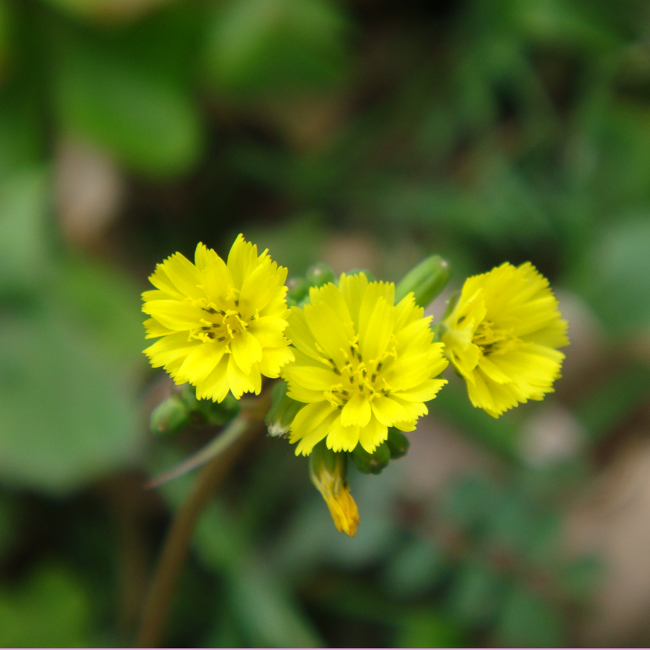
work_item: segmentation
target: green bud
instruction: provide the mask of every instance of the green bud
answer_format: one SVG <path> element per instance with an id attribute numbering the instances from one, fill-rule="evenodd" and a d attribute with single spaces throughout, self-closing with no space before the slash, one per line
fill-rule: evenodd
<path id="1" fill-rule="evenodd" d="M 373 453 L 368 453 L 359 443 L 355 448 L 351 454 L 353 462 L 362 473 L 371 474 L 380 474 L 384 468 L 388 465 L 391 457 L 390 450 L 387 443 L 383 442 L 377 447 Z"/>
<path id="2" fill-rule="evenodd" d="M 186 405 L 178 395 L 173 394 L 157 406 L 153 411 L 150 418 L 150 429 L 153 433 L 161 435 L 171 435 L 177 433 L 185 427 L 189 421 L 190 413 Z"/>
<path id="3" fill-rule="evenodd" d="M 363 273 L 367 278 L 368 280 L 372 282 L 376 281 L 376 279 L 373 273 L 367 269 L 360 269 L 356 268 L 346 272 L 347 277 L 348 276 Z"/>
<path id="4" fill-rule="evenodd" d="M 295 416 L 304 405 L 292 399 L 287 396 L 287 385 L 285 381 L 281 381 L 273 388 L 272 397 L 272 404 L 265 419 L 266 424 L 268 428 L 269 435 L 274 436 L 283 436 L 287 434 Z"/>
<path id="5" fill-rule="evenodd" d="M 415 301 L 418 306 L 426 308 L 440 293 L 446 285 L 451 274 L 448 262 L 438 255 L 433 255 L 424 260 L 410 271 L 397 285 L 395 298 L 396 303 L 403 299 L 408 293 L 413 292 L 415 296 Z"/>
<path id="6" fill-rule="evenodd" d="M 199 401 L 196 396 L 196 392 L 195 387 L 188 383 L 187 383 L 182 386 L 180 394 L 180 399 L 185 403 L 187 407 L 190 412 L 198 410 L 200 408 Z"/>
<path id="7" fill-rule="evenodd" d="M 295 306 L 307 295 L 309 288 L 307 281 L 303 278 L 297 277 L 291 277 L 286 284 L 288 290 L 286 299 L 289 306 Z"/>
<path id="8" fill-rule="evenodd" d="M 211 400 L 198 400 L 198 407 L 197 411 L 201 414 L 210 425 L 217 426 L 221 426 L 226 424 L 236 417 L 240 411 L 240 402 L 229 392 L 221 403 L 214 402 Z"/>
<path id="9" fill-rule="evenodd" d="M 307 282 L 310 286 L 319 287 L 329 282 L 334 282 L 334 275 L 332 269 L 324 263 L 317 263 L 309 268 L 306 275 Z"/>
<path id="10" fill-rule="evenodd" d="M 409 449 L 410 443 L 408 439 L 402 432 L 392 426 L 388 431 L 387 445 L 390 451 L 390 455 L 391 459 L 398 459 L 405 455 Z"/>

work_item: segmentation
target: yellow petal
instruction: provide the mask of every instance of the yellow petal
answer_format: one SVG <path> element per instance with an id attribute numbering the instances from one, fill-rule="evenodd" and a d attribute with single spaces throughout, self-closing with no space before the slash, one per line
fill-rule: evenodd
<path id="1" fill-rule="evenodd" d="M 367 397 L 356 391 L 345 405 L 341 412 L 341 425 L 345 427 L 351 427 L 356 426 L 365 427 L 371 419 L 371 409 L 369 401 Z"/>
<path id="2" fill-rule="evenodd" d="M 254 386 L 250 375 L 243 372 L 235 361 L 232 355 L 229 355 L 228 359 L 227 374 L 230 389 L 234 396 L 238 399 L 246 392 L 254 392 Z"/>
<path id="3" fill-rule="evenodd" d="M 241 289 L 245 280 L 257 265 L 257 246 L 245 241 L 243 235 L 239 234 L 232 246 L 228 256 L 227 266 L 231 273 L 234 285 L 237 289 Z"/>
<path id="4" fill-rule="evenodd" d="M 323 348 L 327 356 L 333 360 L 339 368 L 345 365 L 344 351 L 348 349 L 353 336 L 352 324 L 344 324 L 328 304 L 321 302 L 316 305 L 306 305 L 304 311 L 305 317 L 310 330 L 317 343 Z"/>
<path id="5" fill-rule="evenodd" d="M 153 318 L 149 318 L 144 322 L 144 326 L 146 330 L 146 338 L 155 338 L 167 335 L 172 333 L 173 331 L 166 327 L 161 324 Z"/>
<path id="6" fill-rule="evenodd" d="M 317 350 L 315 346 L 315 340 L 307 323 L 304 312 L 296 307 L 292 307 L 290 315 L 288 319 L 288 326 L 285 333 L 286 337 L 292 342 L 295 347 L 306 355 L 316 360 L 320 360 L 322 356 Z"/>
<path id="7" fill-rule="evenodd" d="M 357 330 L 359 326 L 359 313 L 361 306 L 362 299 L 369 284 L 367 278 L 363 272 L 355 275 L 346 276 L 346 274 L 342 274 L 339 283 L 339 289 L 347 305 L 351 317 Z"/>
<path id="8" fill-rule="evenodd" d="M 314 446 L 324 438 L 328 433 L 335 420 L 339 417 L 338 412 L 338 408 L 335 411 L 331 413 L 316 427 L 312 430 L 303 438 L 298 443 L 295 453 L 297 455 L 301 454 L 306 455 L 310 454 Z"/>
<path id="9" fill-rule="evenodd" d="M 366 451 L 372 454 L 378 446 L 387 439 L 388 433 L 388 427 L 380 423 L 374 416 L 370 421 L 367 426 L 360 431 L 359 442 Z"/>
<path id="10" fill-rule="evenodd" d="M 388 304 L 383 298 L 379 298 L 369 318 L 361 322 L 359 333 L 361 353 L 364 359 L 371 360 L 376 360 L 382 356 L 393 334 L 395 318 L 395 310 L 394 306 Z"/>
<path id="11" fill-rule="evenodd" d="M 310 390 L 325 391 L 330 389 L 335 385 L 340 383 L 340 377 L 330 370 L 323 368 L 319 368 L 312 366 L 303 366 L 291 365 L 284 370 L 283 375 L 291 382 L 299 385 Z"/>
<path id="12" fill-rule="evenodd" d="M 405 409 L 397 401 L 381 395 L 375 395 L 371 403 L 372 411 L 379 423 L 386 426 L 392 426 L 396 422 L 403 421 L 408 419 L 408 415 Z"/>
<path id="13" fill-rule="evenodd" d="M 288 346 L 285 345 L 277 348 L 263 348 L 263 359 L 258 363 L 260 372 L 265 376 L 271 378 L 275 378 L 279 377 L 281 369 L 288 363 L 294 360 L 294 355 L 292 351 Z"/>
<path id="14" fill-rule="evenodd" d="M 214 369 L 218 365 L 222 358 L 226 347 L 225 342 L 211 342 L 207 343 L 202 343 L 194 348 L 185 360 L 179 370 L 177 375 L 179 380 L 183 378 L 194 385 L 198 382 L 203 381 Z"/>
<path id="15" fill-rule="evenodd" d="M 230 391 L 230 387 L 228 379 L 227 370 L 229 362 L 229 356 L 225 355 L 211 373 L 202 381 L 197 384 L 196 389 L 196 394 L 198 399 L 212 399 L 213 401 L 222 402 Z"/>
<path id="16" fill-rule="evenodd" d="M 178 331 L 189 330 L 200 326 L 200 320 L 205 317 L 205 313 L 200 309 L 192 305 L 180 302 L 176 300 L 156 300 L 145 303 L 142 308 L 142 311 L 152 316 L 164 326 L 172 330 Z"/>
<path id="17" fill-rule="evenodd" d="M 330 414 L 337 410 L 335 406 L 326 401 L 308 404 L 297 413 L 290 427 L 290 441 L 294 442 L 306 436 L 319 426 Z"/>
<path id="18" fill-rule="evenodd" d="M 157 367 L 165 366 L 169 363 L 179 358 L 184 359 L 192 350 L 201 345 L 201 341 L 188 341 L 187 333 L 181 332 L 168 335 L 159 340 L 145 350 L 144 354 L 150 358 L 152 366 Z"/>
<path id="19" fill-rule="evenodd" d="M 235 361 L 241 370 L 246 374 L 250 373 L 252 365 L 260 361 L 263 357 L 262 348 L 257 339 L 247 331 L 242 331 L 233 338 L 230 344 L 232 354 Z"/>
<path id="20" fill-rule="evenodd" d="M 326 441 L 327 447 L 337 452 L 342 451 L 352 451 L 356 446 L 359 440 L 359 427 L 354 426 L 348 427 L 344 427 L 341 423 L 340 416 L 331 425 Z"/>
<path id="21" fill-rule="evenodd" d="M 447 380 L 434 379 L 430 379 L 417 386 L 404 391 L 396 392 L 395 397 L 412 402 L 427 402 L 434 398 L 438 392 L 447 382 Z"/>
<path id="22" fill-rule="evenodd" d="M 164 261 L 162 265 L 169 279 L 178 291 L 185 296 L 197 299 L 205 296 L 198 286 L 201 282 L 201 275 L 196 266 L 180 253 L 175 253 Z"/>

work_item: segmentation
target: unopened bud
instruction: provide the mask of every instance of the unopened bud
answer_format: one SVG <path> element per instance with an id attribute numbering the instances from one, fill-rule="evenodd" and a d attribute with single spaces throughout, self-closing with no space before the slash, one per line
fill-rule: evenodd
<path id="1" fill-rule="evenodd" d="M 177 433 L 185 427 L 189 421 L 190 413 L 186 405 L 178 395 L 174 394 L 166 399 L 155 408 L 152 413 L 150 419 L 150 429 L 153 433 L 161 435 L 171 435 Z"/>
<path id="2" fill-rule="evenodd" d="M 433 255 L 424 260 L 410 271 L 399 283 L 396 288 L 395 298 L 396 304 L 412 291 L 414 293 L 415 301 L 418 306 L 425 308 L 439 295 L 446 285 L 450 277 L 451 273 L 448 262 L 438 255 Z"/>
<path id="3" fill-rule="evenodd" d="M 347 454 L 335 452 L 327 448 L 324 440 L 315 446 L 310 454 L 309 461 L 310 478 L 325 500 L 338 532 L 344 532 L 349 536 L 356 536 L 356 528 L 359 523 L 359 516 L 356 504 L 350 493 L 349 486 L 345 478 L 347 458 Z"/>
<path id="4" fill-rule="evenodd" d="M 307 294 L 310 286 L 304 278 L 296 277 L 292 277 L 287 281 L 286 285 L 288 288 L 287 296 L 286 297 L 287 303 L 290 307 L 298 304 Z"/>
<path id="5" fill-rule="evenodd" d="M 294 400 L 287 396 L 287 385 L 285 381 L 281 381 L 273 388 L 272 397 L 272 403 L 265 419 L 269 434 L 274 437 L 287 435 L 293 420 L 298 412 L 304 405 Z"/>
<path id="6" fill-rule="evenodd" d="M 371 474 L 380 474 L 384 468 L 388 465 L 391 458 L 391 454 L 387 443 L 383 442 L 377 447 L 373 453 L 369 453 L 358 443 L 351 455 L 355 465 L 362 473 Z"/>
<path id="7" fill-rule="evenodd" d="M 402 432 L 392 426 L 388 431 L 387 445 L 390 451 L 390 455 L 391 459 L 397 459 L 405 455 L 409 449 L 410 443 L 407 437 Z"/>
<path id="8" fill-rule="evenodd" d="M 319 287 L 329 282 L 334 282 L 334 275 L 332 269 L 324 263 L 317 263 L 309 268 L 306 275 L 306 279 L 309 286 Z"/>

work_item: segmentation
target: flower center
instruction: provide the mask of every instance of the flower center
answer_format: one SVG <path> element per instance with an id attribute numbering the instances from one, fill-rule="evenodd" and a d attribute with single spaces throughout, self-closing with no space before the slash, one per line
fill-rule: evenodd
<path id="1" fill-rule="evenodd" d="M 501 328 L 496 328 L 491 321 L 484 319 L 478 326 L 471 341 L 480 348 L 483 355 L 488 356 L 495 353 L 503 352 L 517 346 L 517 340 L 514 336 L 512 330 L 508 330 Z"/>
<path id="2" fill-rule="evenodd" d="M 229 342 L 236 337 L 242 334 L 248 327 L 249 323 L 241 314 L 238 309 L 238 300 L 229 301 L 232 302 L 232 308 L 224 309 L 218 309 L 215 305 L 201 306 L 205 316 L 199 320 L 200 326 L 191 330 L 190 334 L 190 338 L 198 339 L 204 342 L 213 341 L 221 342 L 225 341 Z"/>
<path id="3" fill-rule="evenodd" d="M 331 366 L 333 371 L 341 377 L 341 383 L 332 386 L 330 390 L 325 392 L 325 396 L 331 404 L 342 409 L 353 394 L 360 394 L 370 401 L 375 395 L 380 394 L 386 396 L 390 395 L 390 388 L 384 376 L 385 367 L 395 356 L 394 344 L 389 346 L 379 359 L 371 360 L 364 360 L 359 349 L 358 340 L 350 343 L 348 350 L 342 350 L 345 361 L 344 366 L 338 366 L 333 359 L 325 357 L 323 360 Z"/>

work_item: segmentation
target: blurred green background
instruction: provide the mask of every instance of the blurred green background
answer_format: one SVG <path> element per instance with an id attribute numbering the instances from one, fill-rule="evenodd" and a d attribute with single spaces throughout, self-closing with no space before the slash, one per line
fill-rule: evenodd
<path id="1" fill-rule="evenodd" d="M 339 272 L 365 266 L 384 279 L 397 280 L 426 254 L 439 253 L 452 262 L 454 291 L 466 277 L 501 263 L 531 261 L 551 279 L 570 327 L 571 347 L 554 395 L 494 419 L 472 407 L 454 374 L 412 437 L 411 453 L 378 476 L 349 476 L 363 521 L 354 540 L 336 533 L 324 503 L 308 481 L 306 464 L 285 441 L 261 437 L 234 468 L 225 487 L 201 518 L 168 622 L 165 644 L 187 646 L 491 646 L 650 645 L 650 63 L 650 3 L 637 0 L 0 0 L 0 646 L 132 645 L 146 586 L 172 514 L 195 477 L 186 476 L 157 491 L 144 490 L 146 480 L 204 444 L 211 432 L 191 429 L 168 441 L 148 434 L 148 414 L 171 388 L 166 376 L 147 367 L 139 297 L 156 262 L 178 250 L 190 256 L 199 240 L 224 254 L 240 231 L 298 274 L 320 259 Z M 432 306 L 439 315 L 445 295 Z"/>

